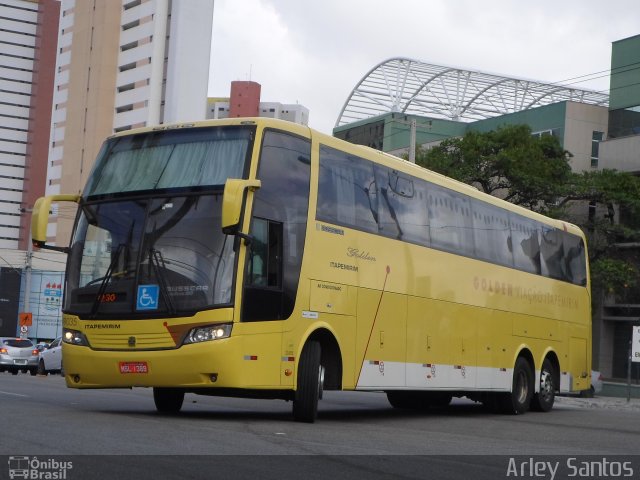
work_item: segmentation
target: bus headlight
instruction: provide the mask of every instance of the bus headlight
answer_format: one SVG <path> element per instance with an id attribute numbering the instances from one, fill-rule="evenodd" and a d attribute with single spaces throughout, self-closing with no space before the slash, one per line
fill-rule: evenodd
<path id="1" fill-rule="evenodd" d="M 62 338 L 64 343 L 66 343 L 81 346 L 89 346 L 89 343 L 85 335 L 81 332 L 74 330 L 64 329 Z"/>
<path id="2" fill-rule="evenodd" d="M 183 343 L 186 344 L 190 344 L 226 338 L 230 336 L 232 328 L 232 324 L 217 324 L 208 326 L 193 328 L 187 335 Z"/>

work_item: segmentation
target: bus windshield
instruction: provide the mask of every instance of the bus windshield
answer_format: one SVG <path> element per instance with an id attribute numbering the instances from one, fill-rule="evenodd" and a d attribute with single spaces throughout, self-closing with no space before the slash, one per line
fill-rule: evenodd
<path id="1" fill-rule="evenodd" d="M 112 318 L 183 315 L 206 309 L 230 305 L 232 301 L 235 259 L 232 239 L 222 233 L 221 224 L 222 191 L 226 178 L 243 178 L 253 136 L 250 129 L 220 127 L 216 129 L 187 130 L 151 133 L 113 139 L 107 142 L 87 187 L 71 244 L 67 275 L 67 293 L 65 297 L 65 312 L 88 318 Z"/>
<path id="2" fill-rule="evenodd" d="M 97 195 L 118 194 L 127 192 L 224 185 L 226 178 L 243 178 L 250 144 L 254 134 L 254 127 L 235 127 L 182 129 L 142 133 L 138 135 L 116 137 L 106 142 L 97 160 L 84 193 L 85 199 Z"/>

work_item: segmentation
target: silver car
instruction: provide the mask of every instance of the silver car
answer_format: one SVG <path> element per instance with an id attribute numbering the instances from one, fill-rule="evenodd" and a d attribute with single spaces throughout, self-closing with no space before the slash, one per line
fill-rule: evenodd
<path id="1" fill-rule="evenodd" d="M 38 366 L 39 353 L 32 341 L 28 339 L 11 337 L 0 337 L 0 372 L 8 371 L 15 375 L 20 371 L 26 372 L 29 371 L 32 375 L 36 375 Z"/>

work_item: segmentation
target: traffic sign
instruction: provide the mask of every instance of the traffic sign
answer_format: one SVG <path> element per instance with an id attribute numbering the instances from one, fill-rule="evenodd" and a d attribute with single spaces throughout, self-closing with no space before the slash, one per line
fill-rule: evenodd
<path id="1" fill-rule="evenodd" d="M 19 318 L 19 324 L 21 327 L 24 326 L 32 326 L 32 313 L 30 312 L 21 312 L 18 314 Z"/>
<path id="2" fill-rule="evenodd" d="M 631 358 L 632 362 L 640 362 L 640 326 L 634 326 L 633 329 L 632 341 Z"/>
<path id="3" fill-rule="evenodd" d="M 28 327 L 26 326 L 22 326 L 20 327 L 20 331 L 22 334 L 26 334 L 28 331 Z"/>

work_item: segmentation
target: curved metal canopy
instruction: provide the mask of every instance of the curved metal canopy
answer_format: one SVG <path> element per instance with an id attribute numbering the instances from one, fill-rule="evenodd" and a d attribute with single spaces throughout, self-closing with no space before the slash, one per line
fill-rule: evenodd
<path id="1" fill-rule="evenodd" d="M 608 106 L 608 95 L 595 91 L 579 89 L 558 84 L 548 84 L 527 80 L 503 77 L 497 75 L 429 64 L 406 58 L 392 58 L 377 65 L 365 75 L 351 92 L 341 111 L 335 126 L 340 126 L 386 113 L 397 112 L 458 121 L 475 121 L 563 101 L 571 101 L 603 106 Z"/>

